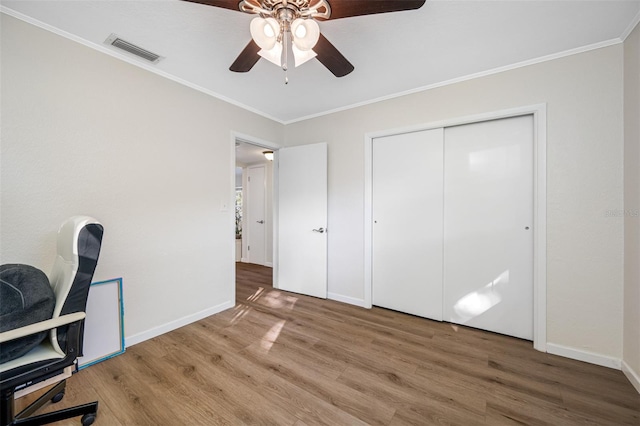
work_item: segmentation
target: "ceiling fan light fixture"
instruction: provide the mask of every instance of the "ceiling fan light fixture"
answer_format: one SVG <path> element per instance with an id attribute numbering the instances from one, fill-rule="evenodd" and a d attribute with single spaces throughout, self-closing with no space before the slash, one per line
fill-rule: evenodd
<path id="1" fill-rule="evenodd" d="M 280 26 L 277 20 L 271 17 L 267 18 L 257 17 L 251 21 L 250 30 L 251 35 L 256 44 L 262 49 L 267 50 L 271 50 L 277 42 L 278 37 L 280 33 Z"/>
<path id="2" fill-rule="evenodd" d="M 294 62 L 295 68 L 314 58 L 317 56 L 317 53 L 312 50 L 301 50 L 293 43 L 292 48 L 294 58 Z"/>
<path id="3" fill-rule="evenodd" d="M 303 25 L 299 25 L 296 27 L 295 36 L 297 38 L 303 38 L 306 36 L 307 32 L 306 27 Z"/>
<path id="4" fill-rule="evenodd" d="M 300 50 L 304 51 L 311 50 L 318 42 L 320 31 L 318 23 L 312 19 L 306 19 L 296 18 L 291 25 L 291 32 L 294 45 Z"/>
<path id="5" fill-rule="evenodd" d="M 367 15 L 414 10 L 421 8 L 427 0 L 182 0 L 200 4 L 258 15 L 251 23 L 252 40 L 242 51 L 229 68 L 233 72 L 248 72 L 259 61 L 260 57 L 271 58 L 270 61 L 280 65 L 285 72 L 287 71 L 287 54 L 290 49 L 287 43 L 290 41 L 300 51 L 310 51 L 314 48 L 318 53 L 317 60 L 337 77 L 343 77 L 354 71 L 354 66 L 342 55 L 338 49 L 321 34 L 316 20 L 330 20 Z M 273 60 L 276 52 L 272 52 L 278 42 L 282 44 L 281 53 L 285 60 Z M 304 56 L 298 53 L 296 66 L 304 62 Z M 285 76 L 285 83 L 289 80 Z"/>
<path id="6" fill-rule="evenodd" d="M 278 66 L 282 66 L 282 54 L 283 48 L 282 43 L 276 42 L 271 49 L 261 49 L 258 53 L 260 56 Z"/>

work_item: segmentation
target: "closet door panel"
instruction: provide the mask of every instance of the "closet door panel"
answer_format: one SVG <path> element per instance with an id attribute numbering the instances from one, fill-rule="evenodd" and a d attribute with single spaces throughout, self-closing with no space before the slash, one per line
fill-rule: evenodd
<path id="1" fill-rule="evenodd" d="M 444 320 L 531 340 L 533 336 L 533 179 L 533 116 L 518 117 L 445 128 L 444 144 Z"/>
<path id="2" fill-rule="evenodd" d="M 442 309 L 443 191 L 443 128 L 373 139 L 373 240 L 372 300 L 374 305 L 442 321 Z"/>

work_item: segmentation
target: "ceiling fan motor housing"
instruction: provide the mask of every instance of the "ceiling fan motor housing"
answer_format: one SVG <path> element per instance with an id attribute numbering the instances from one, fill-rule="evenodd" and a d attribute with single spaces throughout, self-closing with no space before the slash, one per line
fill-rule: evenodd
<path id="1" fill-rule="evenodd" d="M 270 16 L 282 21 L 290 23 L 295 19 L 300 18 L 314 18 L 329 19 L 331 12 L 329 4 L 326 0 L 242 0 L 239 4 L 239 9 L 244 12 L 249 13 L 259 14 L 265 17 Z"/>

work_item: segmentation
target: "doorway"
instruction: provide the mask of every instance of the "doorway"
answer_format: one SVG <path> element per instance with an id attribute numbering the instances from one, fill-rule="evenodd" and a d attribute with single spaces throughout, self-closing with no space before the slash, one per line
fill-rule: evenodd
<path id="1" fill-rule="evenodd" d="M 273 198 L 274 191 L 273 162 L 264 155 L 269 149 L 237 138 L 235 145 L 235 218 L 236 262 L 251 263 L 269 267 L 273 266 Z"/>
<path id="2" fill-rule="evenodd" d="M 254 242 L 249 243 L 251 230 L 249 225 L 263 226 L 266 231 L 264 266 L 272 268 L 273 288 L 327 298 L 327 143 L 320 143 L 284 148 L 274 144 L 234 132 L 232 136 L 234 178 L 236 183 L 232 189 L 232 204 L 240 200 L 235 220 L 236 236 L 236 262 L 261 264 L 248 254 L 254 249 Z M 248 209 L 247 184 L 250 176 L 249 169 L 260 169 L 263 164 L 266 172 L 264 218 L 248 218 Z M 273 162 L 264 162 L 264 151 L 274 151 Z M 256 223 L 264 220 L 264 224 Z"/>

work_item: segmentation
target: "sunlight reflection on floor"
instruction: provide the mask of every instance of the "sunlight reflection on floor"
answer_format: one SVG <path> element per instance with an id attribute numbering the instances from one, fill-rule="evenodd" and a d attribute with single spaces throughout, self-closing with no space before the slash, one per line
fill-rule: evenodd
<path id="1" fill-rule="evenodd" d="M 276 290 L 269 291 L 268 293 L 265 293 L 264 288 L 260 287 L 256 292 L 247 298 L 247 300 L 273 308 L 283 308 L 289 310 L 293 310 L 298 299 L 298 298 Z"/>
<path id="2" fill-rule="evenodd" d="M 238 322 L 252 310 L 252 308 L 246 305 L 241 304 L 243 305 L 237 305 L 234 309 L 236 312 L 230 322 L 231 325 L 235 324 Z"/>
<path id="3" fill-rule="evenodd" d="M 287 320 L 280 320 L 272 326 L 270 330 L 266 332 L 261 340 L 260 345 L 261 348 L 264 353 L 270 352 L 269 351 L 278 338 L 279 335 Z"/>
<path id="4" fill-rule="evenodd" d="M 266 291 L 264 287 L 259 287 L 254 293 L 247 297 L 247 302 L 259 304 L 267 307 L 292 311 L 299 297 L 292 296 L 286 293 L 275 290 Z M 265 333 L 260 342 L 260 350 L 265 354 L 269 352 L 273 345 L 277 340 L 287 320 L 279 320 Z M 239 304 L 234 308 L 236 312 L 230 324 L 234 324 L 238 322 L 254 309 L 245 304 Z"/>

